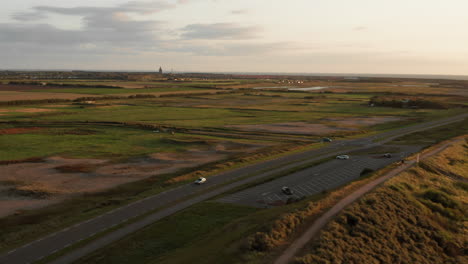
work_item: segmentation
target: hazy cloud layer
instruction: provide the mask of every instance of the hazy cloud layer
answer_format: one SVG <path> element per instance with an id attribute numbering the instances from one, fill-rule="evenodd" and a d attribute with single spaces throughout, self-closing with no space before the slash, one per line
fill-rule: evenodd
<path id="1" fill-rule="evenodd" d="M 231 14 L 238 15 L 246 14 L 250 11 L 247 9 L 236 9 L 238 10 L 233 10 L 232 9 Z"/>
<path id="2" fill-rule="evenodd" d="M 66 64 L 78 68 L 95 68 L 91 64 L 114 67 L 113 61 L 132 61 L 125 69 L 142 69 L 139 59 L 151 62 L 165 59 L 167 63 L 180 63 L 173 68 L 186 69 L 183 65 L 194 65 L 198 68 L 217 70 L 226 67 L 260 67 L 256 71 L 285 68 L 289 71 L 345 71 L 377 72 L 399 71 L 398 62 L 403 70 L 414 69 L 412 73 L 433 70 L 434 72 L 461 73 L 468 69 L 468 35 L 464 34 L 468 25 L 467 17 L 464 11 L 468 9 L 468 2 L 464 0 L 454 0 L 451 5 L 444 5 L 438 0 L 395 0 L 390 3 L 386 0 L 364 1 L 324 1 L 294 0 L 287 3 L 281 0 L 137 0 L 95 1 L 101 3 L 120 2 L 106 6 L 94 6 L 92 0 L 74 1 L 36 0 L 7 1 L 0 10 L 0 67 L 5 68 L 37 67 L 58 68 Z M 425 8 L 423 13 L 413 11 L 419 10 L 423 4 Z M 306 70 L 307 65 L 315 67 Z M 75 60 L 80 63 L 71 64 Z"/>
<path id="3" fill-rule="evenodd" d="M 60 45 L 64 44 L 73 45 L 81 45 L 85 43 L 93 43 L 97 45 L 104 43 L 111 46 L 128 45 L 145 46 L 157 41 L 156 33 L 159 29 L 160 22 L 151 20 L 135 20 L 131 18 L 130 14 L 146 15 L 156 13 L 168 9 L 173 8 L 175 4 L 171 4 L 159 2 L 129 2 L 116 7 L 76 7 L 68 8 L 48 6 L 35 6 L 31 12 L 13 14 L 13 18 L 20 22 L 0 25 L 0 41 L 13 43 L 18 42 L 26 42 L 31 44 L 44 45 Z M 55 14 L 81 17 L 82 23 L 82 28 L 78 30 L 63 30 L 49 24 L 42 24 L 20 23 L 27 22 L 37 19 L 43 19 Z"/>
<path id="4" fill-rule="evenodd" d="M 252 49 L 258 49 L 259 44 L 236 44 L 224 45 L 220 43 L 215 45 L 209 44 L 192 43 L 187 40 L 242 40 L 254 38 L 260 32 L 259 28 L 250 26 L 243 26 L 232 23 L 191 24 L 170 32 L 161 26 L 167 23 L 162 21 L 144 20 L 140 18 L 163 11 L 173 9 L 179 5 L 183 5 L 192 2 L 188 0 L 180 0 L 174 3 L 163 1 L 139 2 L 133 1 L 113 7 L 94 7 L 86 6 L 70 7 L 34 6 L 31 11 L 12 14 L 12 18 L 18 22 L 0 24 L 0 41 L 4 45 L 19 45 L 23 48 L 31 47 L 28 51 L 46 50 L 52 46 L 79 52 L 89 52 L 94 49 L 99 50 L 106 49 L 115 50 L 120 53 L 125 52 L 166 51 L 188 52 L 206 55 L 227 55 L 231 50 L 236 54 L 240 53 L 240 47 L 244 47 L 247 55 Z M 82 25 L 80 29 L 72 30 L 61 29 L 43 21 L 52 15 L 60 15 L 77 17 L 81 19 Z M 140 15 L 139 21 L 132 18 L 133 13 Z"/>
<path id="5" fill-rule="evenodd" d="M 215 24 L 194 24 L 188 25 L 182 29 L 182 38 L 187 39 L 250 39 L 256 37 L 260 30 L 256 27 L 249 27 L 241 26 L 231 23 L 217 23 Z"/>

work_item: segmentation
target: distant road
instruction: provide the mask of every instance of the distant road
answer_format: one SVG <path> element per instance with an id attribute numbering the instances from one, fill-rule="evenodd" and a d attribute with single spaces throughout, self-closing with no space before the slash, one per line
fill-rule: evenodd
<path id="1" fill-rule="evenodd" d="M 75 225 L 15 249 L 0 257 L 0 264 L 21 264 L 34 262 L 117 225 L 121 224 L 133 218 L 173 203 L 175 205 L 167 207 L 103 236 L 78 249 L 67 254 L 51 263 L 70 263 L 92 252 L 140 229 L 156 221 L 180 211 L 192 205 L 211 198 L 245 184 L 266 178 L 279 173 L 283 173 L 293 168 L 339 154 L 343 151 L 353 151 L 379 145 L 403 135 L 463 120 L 468 117 L 468 113 L 452 117 L 414 125 L 363 138 L 343 141 L 336 141 L 320 149 L 306 151 L 301 153 L 297 153 L 226 172 L 209 178 L 206 184 L 199 186 L 189 184 L 140 200 L 81 223 Z M 377 143 L 372 141 L 378 139 L 384 139 Z M 256 175 L 243 179 L 242 178 L 252 174 Z"/>
<path id="2" fill-rule="evenodd" d="M 312 239 L 317 235 L 320 230 L 326 226 L 333 218 L 336 215 L 342 211 L 348 206 L 364 195 L 371 191 L 384 182 L 404 171 L 413 166 L 417 162 L 413 160 L 406 164 L 396 168 L 361 187 L 346 197 L 341 200 L 329 210 L 320 217 L 298 238 L 292 243 L 274 263 L 275 264 L 288 264 L 294 256 Z M 422 160 L 439 153 L 453 143 L 460 140 L 460 139 L 447 143 L 421 156 Z"/>

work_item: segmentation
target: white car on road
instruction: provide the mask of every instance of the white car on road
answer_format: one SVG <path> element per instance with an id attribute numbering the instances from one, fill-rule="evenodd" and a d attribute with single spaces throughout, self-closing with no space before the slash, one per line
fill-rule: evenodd
<path id="1" fill-rule="evenodd" d="M 347 155 L 340 155 L 336 157 L 336 159 L 345 160 L 347 160 L 351 158 Z"/>
<path id="2" fill-rule="evenodd" d="M 205 183 L 206 182 L 206 178 L 202 177 L 201 177 L 194 182 L 194 183 L 199 185 Z"/>

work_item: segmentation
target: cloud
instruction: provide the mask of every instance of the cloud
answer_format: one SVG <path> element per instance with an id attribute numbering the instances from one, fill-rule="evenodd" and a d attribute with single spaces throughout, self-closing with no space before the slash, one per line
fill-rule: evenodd
<path id="1" fill-rule="evenodd" d="M 5 59 L 6 65 L 53 64 L 60 61 L 68 65 L 74 61 L 91 61 L 95 63 L 107 60 L 141 57 L 160 56 L 164 54 L 170 54 L 175 58 L 180 55 L 192 57 L 205 56 L 211 58 L 218 56 L 224 58 L 231 56 L 247 56 L 267 54 L 286 50 L 293 45 L 289 43 L 263 43 L 258 35 L 263 30 L 258 27 L 233 23 L 191 24 L 177 28 L 173 28 L 164 21 L 145 19 L 146 15 L 153 14 L 173 9 L 180 5 L 190 3 L 194 0 L 171 0 L 173 1 L 129 2 L 115 6 L 105 7 L 79 6 L 75 7 L 37 6 L 26 12 L 17 13 L 12 16 L 17 22 L 7 23 L 0 23 L 0 56 Z M 81 27 L 77 29 L 71 29 L 59 28 L 51 22 L 56 15 L 79 18 Z"/>
<path id="2" fill-rule="evenodd" d="M 183 32 L 181 36 L 184 39 L 222 39 L 229 40 L 246 39 L 250 39 L 255 38 L 260 31 L 259 27 L 245 26 L 241 26 L 231 23 L 217 23 L 213 24 L 190 24 L 180 30 Z"/>
<path id="3" fill-rule="evenodd" d="M 47 16 L 45 13 L 39 12 L 20 12 L 12 15 L 12 19 L 25 22 L 41 20 L 47 18 Z"/>
<path id="4" fill-rule="evenodd" d="M 217 56 L 221 57 L 236 56 L 241 56 L 264 55 L 281 52 L 296 51 L 299 47 L 296 43 L 284 42 L 260 42 L 238 41 L 233 42 L 219 41 L 211 41 L 209 42 L 193 40 L 183 40 L 176 43 L 172 42 L 168 42 L 160 46 L 164 51 L 169 52 L 183 53 L 200 56 Z"/>
<path id="5" fill-rule="evenodd" d="M 35 19 L 41 19 L 45 18 L 50 14 L 56 14 L 76 16 L 82 16 L 86 18 L 101 16 L 108 16 L 117 13 L 133 13 L 141 15 L 147 15 L 159 12 L 176 7 L 176 4 L 171 4 L 167 2 L 160 1 L 140 2 L 132 1 L 113 7 L 92 7 L 88 6 L 74 7 L 65 7 L 43 6 L 37 6 L 33 7 L 31 12 L 22 12 L 14 14 L 12 18 L 18 21 L 31 21 Z"/>
<path id="6" fill-rule="evenodd" d="M 232 10 L 231 13 L 231 14 L 238 15 L 246 14 L 250 11 L 247 9 L 240 9 L 236 10 Z"/>
<path id="7" fill-rule="evenodd" d="M 131 18 L 131 14 L 146 15 L 173 8 L 177 5 L 162 1 L 140 2 L 131 1 L 114 7 L 69 7 L 39 6 L 33 7 L 31 12 L 27 12 L 17 13 L 12 16 L 19 23 L 8 23 L 0 24 L 0 40 L 4 43 L 26 43 L 32 45 L 68 45 L 79 47 L 86 45 L 100 45 L 117 46 L 126 45 L 131 46 L 146 47 L 155 45 L 158 41 L 157 33 L 161 32 L 161 21 L 147 20 L 136 20 Z M 77 30 L 62 30 L 50 24 L 40 23 L 23 23 L 46 18 L 55 14 L 69 16 L 80 16 L 83 23 L 82 29 Z"/>
<path id="8" fill-rule="evenodd" d="M 363 26 L 357 26 L 359 27 L 354 27 L 353 30 L 356 31 L 364 31 L 368 29 L 367 27 Z"/>

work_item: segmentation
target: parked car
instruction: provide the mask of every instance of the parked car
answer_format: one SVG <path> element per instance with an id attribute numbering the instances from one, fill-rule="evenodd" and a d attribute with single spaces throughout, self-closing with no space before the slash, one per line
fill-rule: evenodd
<path id="1" fill-rule="evenodd" d="M 293 192 L 289 187 L 285 186 L 283 187 L 282 188 L 282 192 L 287 195 L 293 195 Z"/>
<path id="2" fill-rule="evenodd" d="M 386 158 L 390 158 L 393 156 L 389 153 L 387 153 L 382 156 Z"/>
<path id="3" fill-rule="evenodd" d="M 328 138 L 323 138 L 322 141 L 325 142 L 332 142 L 332 139 Z"/>
<path id="4" fill-rule="evenodd" d="M 206 182 L 206 178 L 202 177 L 201 177 L 194 182 L 194 183 L 199 185 L 205 183 Z"/>
<path id="5" fill-rule="evenodd" d="M 341 160 L 347 160 L 351 158 L 347 155 L 340 155 L 335 158 Z"/>

